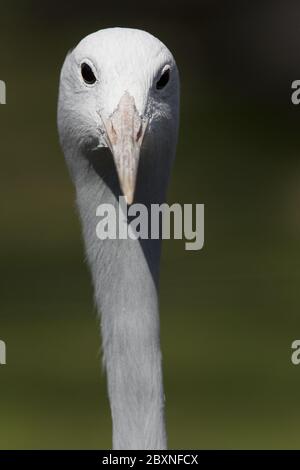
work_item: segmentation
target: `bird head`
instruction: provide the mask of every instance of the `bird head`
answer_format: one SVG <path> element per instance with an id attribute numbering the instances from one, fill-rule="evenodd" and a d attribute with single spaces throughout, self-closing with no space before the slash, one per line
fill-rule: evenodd
<path id="1" fill-rule="evenodd" d="M 165 142 L 176 142 L 178 119 L 179 81 L 177 69 L 173 56 L 163 43 L 148 33 L 140 30 L 121 28 L 111 28 L 102 30 L 85 37 L 67 56 L 61 72 L 58 111 L 58 125 L 61 143 L 73 172 L 76 171 L 77 148 L 84 155 L 94 149 L 108 147 L 112 154 L 121 189 L 129 205 L 133 201 L 139 162 L 142 157 L 143 149 L 155 142 L 156 148 L 163 147 Z"/>

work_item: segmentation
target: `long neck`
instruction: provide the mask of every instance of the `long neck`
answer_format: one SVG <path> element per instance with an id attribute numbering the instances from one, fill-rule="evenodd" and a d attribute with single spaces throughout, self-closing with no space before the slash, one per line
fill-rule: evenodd
<path id="1" fill-rule="evenodd" d="M 77 200 L 82 222 L 87 255 L 91 269 L 97 306 L 101 312 L 102 339 L 105 365 L 107 373 L 109 395 L 113 424 L 113 449 L 165 449 L 167 445 L 164 418 L 164 399 L 159 332 L 158 296 L 157 289 L 159 273 L 160 251 L 160 240 L 154 240 L 118 240 L 99 240 L 96 235 L 96 207 L 102 203 L 112 203 L 118 212 L 116 182 L 110 172 L 105 172 L 107 182 L 99 176 L 92 165 L 82 178 L 76 182 Z M 140 191 L 137 187 L 137 197 L 148 205 L 151 198 L 144 188 L 152 188 L 145 179 Z M 155 198 L 155 202 L 160 202 L 164 198 L 163 192 Z M 148 168 L 147 174 L 152 178 L 158 177 Z M 160 180 L 161 185 L 166 187 L 166 181 Z"/>

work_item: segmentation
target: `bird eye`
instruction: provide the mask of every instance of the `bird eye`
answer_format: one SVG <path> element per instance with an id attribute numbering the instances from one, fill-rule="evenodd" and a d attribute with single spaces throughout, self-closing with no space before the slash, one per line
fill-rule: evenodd
<path id="1" fill-rule="evenodd" d="M 170 75 L 170 70 L 169 68 L 165 70 L 158 81 L 157 81 L 156 85 L 156 89 L 160 90 L 161 89 L 165 87 L 169 81 Z"/>
<path id="2" fill-rule="evenodd" d="M 86 63 L 82 63 L 81 68 L 81 72 L 83 80 L 88 84 L 93 84 L 96 82 L 96 78 L 94 73 L 91 67 Z"/>

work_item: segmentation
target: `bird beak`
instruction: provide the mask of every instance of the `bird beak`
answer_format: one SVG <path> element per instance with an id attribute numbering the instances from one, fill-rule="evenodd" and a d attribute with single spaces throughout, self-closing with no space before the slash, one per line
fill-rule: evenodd
<path id="1" fill-rule="evenodd" d="M 134 99 L 127 91 L 122 97 L 116 109 L 110 118 L 104 122 L 109 146 L 113 155 L 114 160 L 121 188 L 127 203 L 129 205 L 133 202 L 136 183 L 136 178 L 138 169 L 139 159 L 141 146 L 148 121 L 144 120 L 140 117 L 136 108 Z"/>

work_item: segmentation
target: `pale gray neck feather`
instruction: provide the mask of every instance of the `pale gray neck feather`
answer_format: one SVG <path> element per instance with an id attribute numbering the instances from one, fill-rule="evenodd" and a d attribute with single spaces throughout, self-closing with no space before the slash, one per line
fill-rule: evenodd
<path id="1" fill-rule="evenodd" d="M 164 413 L 164 398 L 160 347 L 158 297 L 157 288 L 159 279 L 160 241 L 147 240 L 142 245 L 139 240 L 99 240 L 96 235 L 96 208 L 101 203 L 113 203 L 117 208 L 117 195 L 114 190 L 116 184 L 115 176 L 108 174 L 106 182 L 99 176 L 93 167 L 89 167 L 85 158 L 80 155 L 83 168 L 78 179 L 74 178 L 77 196 L 77 202 L 82 222 L 87 257 L 91 270 L 97 307 L 101 313 L 102 341 L 105 367 L 107 372 L 108 388 L 113 424 L 113 449 L 165 449 L 167 445 L 166 440 Z M 161 169 L 161 178 L 157 174 L 157 165 L 150 163 L 145 170 L 145 177 L 140 179 L 144 182 L 142 187 L 137 189 L 137 198 L 139 202 L 163 202 L 169 171 L 168 167 Z M 153 162 L 149 157 L 148 162 Z"/>

